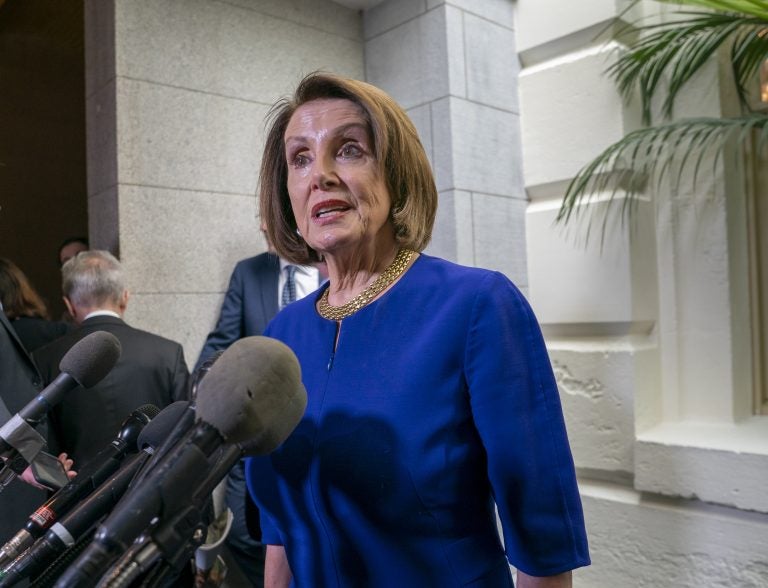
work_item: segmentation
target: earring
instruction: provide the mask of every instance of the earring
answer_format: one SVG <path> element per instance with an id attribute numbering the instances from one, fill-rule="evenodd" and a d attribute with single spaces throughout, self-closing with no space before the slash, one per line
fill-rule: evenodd
<path id="1" fill-rule="evenodd" d="M 297 228 L 295 230 L 296 233 L 299 238 L 303 238 L 300 231 L 297 226 Z"/>

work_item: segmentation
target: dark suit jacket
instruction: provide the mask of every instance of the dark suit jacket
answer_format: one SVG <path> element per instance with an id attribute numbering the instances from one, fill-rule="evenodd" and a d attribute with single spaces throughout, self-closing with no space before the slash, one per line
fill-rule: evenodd
<path id="1" fill-rule="evenodd" d="M 12 321 L 11 324 L 22 342 L 26 350 L 30 353 L 66 334 L 74 325 L 59 321 L 51 321 L 36 317 L 21 316 Z"/>
<path id="2" fill-rule="evenodd" d="M 240 338 L 251 336 L 261 335 L 268 323 L 279 311 L 278 294 L 278 286 L 280 270 L 279 256 L 271 253 L 265 253 L 238 262 L 233 271 L 216 326 L 209 334 L 196 364 L 196 368 L 216 351 L 225 349 Z"/>
<path id="3" fill-rule="evenodd" d="M 4 313 L 0 310 L 0 405 L 0 426 L 10 417 L 15 414 L 34 398 L 41 388 L 41 379 L 33 363 Z M 0 543 L 4 543 L 23 526 L 28 516 L 45 501 L 45 493 L 16 479 L 0 494 Z M 44 427 L 38 429 L 44 435 Z"/>
<path id="4" fill-rule="evenodd" d="M 131 327 L 119 318 L 108 316 L 96 316 L 88 319 L 65 336 L 37 350 L 33 355 L 44 381 L 49 383 L 58 375 L 60 359 L 76 342 L 94 331 L 107 331 L 116 336 L 121 344 L 122 350 L 118 362 L 104 379 L 89 389 L 78 388 L 67 394 L 63 400 L 51 413 L 51 445 L 70 454 L 75 461 L 75 468 L 85 463 L 114 439 L 122 422 L 132 411 L 145 404 L 152 404 L 161 409 L 176 400 L 187 399 L 189 374 L 181 345 L 165 338 Z"/>

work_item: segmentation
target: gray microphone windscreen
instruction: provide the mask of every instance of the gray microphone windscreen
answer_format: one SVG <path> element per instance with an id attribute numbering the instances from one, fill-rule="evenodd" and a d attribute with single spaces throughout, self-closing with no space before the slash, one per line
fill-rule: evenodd
<path id="1" fill-rule="evenodd" d="M 142 430 L 138 437 L 137 444 L 139 448 L 149 447 L 156 448 L 163 442 L 173 429 L 183 413 L 190 404 L 186 401 L 179 400 L 167 406 L 156 415 Z"/>
<path id="2" fill-rule="evenodd" d="M 200 384 L 197 397 L 197 414 L 200 419 L 214 426 L 229 443 L 241 443 L 247 455 L 262 455 L 270 452 L 280 445 L 292 432 L 302 417 L 307 403 L 306 391 L 302 383 L 300 366 L 294 353 L 283 343 L 272 338 L 256 336 L 240 339 L 230 346 L 215 363 Z"/>
<path id="3" fill-rule="evenodd" d="M 81 385 L 86 388 L 90 388 L 104 378 L 111 370 L 119 359 L 121 352 L 121 346 L 119 341 L 113 334 L 103 331 L 96 331 L 87 335 L 72 346 L 63 357 L 59 365 L 60 371 L 69 374 Z"/>

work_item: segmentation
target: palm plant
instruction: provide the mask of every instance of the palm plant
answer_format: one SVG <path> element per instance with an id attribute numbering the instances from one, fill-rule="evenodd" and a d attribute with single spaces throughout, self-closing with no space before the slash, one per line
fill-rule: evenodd
<path id="1" fill-rule="evenodd" d="M 600 193 L 608 193 L 611 203 L 619 189 L 623 191 L 622 216 L 631 214 L 640 193 L 649 182 L 659 182 L 668 175 L 678 178 L 688 169 L 696 179 L 706 155 L 714 153 L 716 162 L 726 145 L 735 143 L 745 149 L 751 141 L 755 150 L 764 151 L 768 146 L 768 115 L 749 108 L 749 88 L 768 59 L 768 0 L 656 0 L 660 2 L 697 7 L 680 11 L 678 20 L 636 27 L 625 27 L 618 32 L 619 40 L 625 40 L 627 49 L 606 72 L 616 81 L 620 92 L 627 102 L 638 90 L 644 127 L 634 131 L 610 146 L 580 170 L 569 184 L 557 217 L 558 222 L 567 223 L 582 204 Z M 684 86 L 721 48 L 728 48 L 736 86 L 742 107 L 740 116 L 716 118 L 687 118 L 671 121 L 676 99 Z M 661 108 L 662 123 L 653 125 L 652 102 L 662 91 L 666 91 Z"/>

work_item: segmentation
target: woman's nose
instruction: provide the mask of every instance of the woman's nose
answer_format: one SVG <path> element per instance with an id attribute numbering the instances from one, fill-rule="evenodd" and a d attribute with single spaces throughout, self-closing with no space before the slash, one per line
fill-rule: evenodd
<path id="1" fill-rule="evenodd" d="M 318 157 L 315 161 L 312 178 L 313 188 L 317 189 L 326 190 L 334 186 L 339 184 L 339 179 L 336 172 L 333 158 Z"/>

